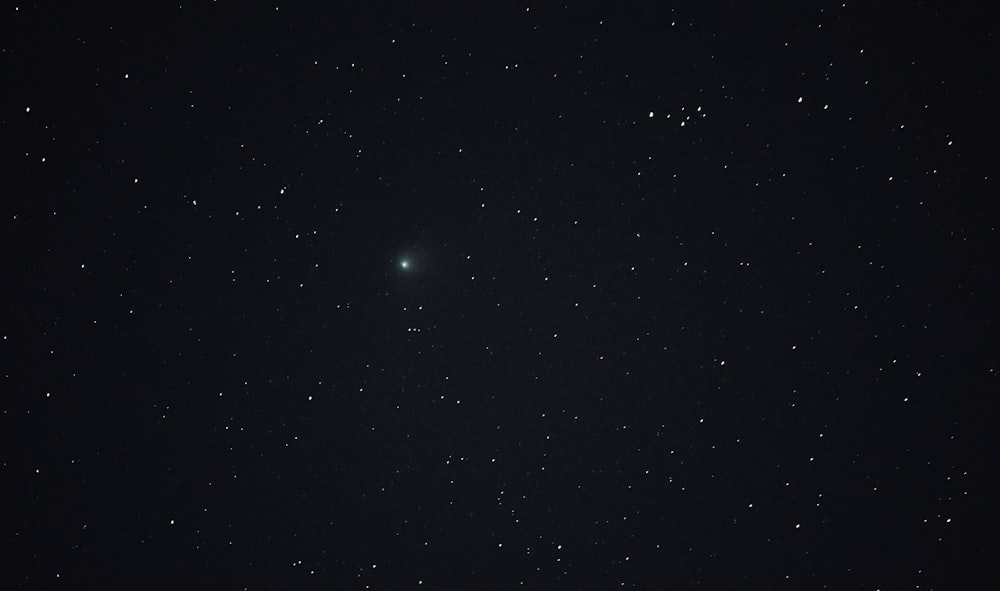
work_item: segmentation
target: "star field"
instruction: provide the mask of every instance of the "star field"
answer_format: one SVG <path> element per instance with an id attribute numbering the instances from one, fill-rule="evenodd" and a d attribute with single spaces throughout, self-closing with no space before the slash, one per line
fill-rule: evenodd
<path id="1" fill-rule="evenodd" d="M 952 5 L 836 3 L 579 5 L 418 3 L 254 5 L 202 3 L 166 6 L 7 6 L 0 21 L 0 130 L 4 185 L 0 208 L 4 295 L 0 327 L 0 474 L 5 490 L 3 588 L 232 589 L 995 589 L 998 326 L 995 35 L 981 15 Z"/>

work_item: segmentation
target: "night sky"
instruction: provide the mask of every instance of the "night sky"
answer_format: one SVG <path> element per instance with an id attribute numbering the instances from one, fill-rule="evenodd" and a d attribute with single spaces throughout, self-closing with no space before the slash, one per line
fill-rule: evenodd
<path id="1" fill-rule="evenodd" d="M 947 3 L 873 7 L 863 2 L 711 2 L 637 6 L 402 2 L 255 4 L 196 2 L 6 6 L 0 18 L 0 286 L 0 488 L 3 588 L 272 590 L 277 589 L 996 589 L 1000 532 L 995 450 L 1000 363 L 996 37 L 985 15 Z"/>

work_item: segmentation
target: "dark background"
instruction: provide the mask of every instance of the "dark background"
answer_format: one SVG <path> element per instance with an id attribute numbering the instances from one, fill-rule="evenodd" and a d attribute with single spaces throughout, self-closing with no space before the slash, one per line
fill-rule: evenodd
<path id="1" fill-rule="evenodd" d="M 400 2 L 265 4 L 9 5 L 0 17 L 0 280 L 1 284 L 0 469 L 4 588 L 314 589 L 995 589 L 998 521 L 995 469 L 998 363 L 996 38 L 986 16 L 953 3 L 694 3 L 621 7 Z"/>

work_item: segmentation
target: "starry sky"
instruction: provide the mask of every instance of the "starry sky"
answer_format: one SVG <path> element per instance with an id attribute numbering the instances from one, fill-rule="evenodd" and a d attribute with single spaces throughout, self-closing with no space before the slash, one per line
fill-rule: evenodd
<path id="1" fill-rule="evenodd" d="M 375 2 L 356 3 L 30 4 L 4 7 L 0 25 L 2 307 L 0 311 L 0 466 L 4 588 L 289 589 L 891 589 L 996 588 L 997 512 L 998 275 L 995 35 L 982 15 L 948 3 L 732 2 L 561 4 Z"/>

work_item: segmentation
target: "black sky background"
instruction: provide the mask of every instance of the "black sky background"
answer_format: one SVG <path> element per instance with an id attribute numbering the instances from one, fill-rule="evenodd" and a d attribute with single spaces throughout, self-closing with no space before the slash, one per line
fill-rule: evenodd
<path id="1" fill-rule="evenodd" d="M 398 3 L 245 5 L 215 2 L 186 5 L 17 6 L 0 17 L 3 314 L 0 376 L 5 587 L 262 589 L 955 588 L 994 589 L 998 526 L 994 451 L 998 362 L 995 36 L 985 16 L 954 4 L 718 3 L 629 6 Z"/>

